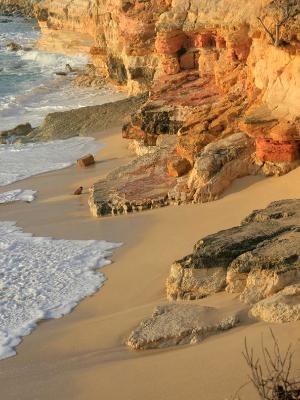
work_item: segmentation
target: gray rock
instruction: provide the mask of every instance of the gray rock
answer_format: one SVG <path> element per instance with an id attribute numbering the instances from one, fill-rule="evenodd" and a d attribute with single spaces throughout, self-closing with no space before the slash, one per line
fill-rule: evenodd
<path id="1" fill-rule="evenodd" d="M 6 47 L 8 49 L 12 51 L 18 51 L 22 49 L 21 45 L 18 44 L 14 42 L 11 42 L 7 44 Z"/>
<path id="2" fill-rule="evenodd" d="M 24 123 L 26 124 L 21 124 L 12 129 L 0 132 L 0 143 L 4 143 L 9 142 L 10 138 L 13 139 L 20 137 L 22 137 L 28 135 L 33 129 L 30 123 Z"/>
<path id="3" fill-rule="evenodd" d="M 241 274 L 245 275 L 244 288 L 240 287 L 241 292 L 241 300 L 249 304 L 254 303 L 275 293 L 287 286 L 295 282 L 300 281 L 300 231 L 290 231 L 281 234 L 273 239 L 267 240 L 262 242 L 252 251 L 243 254 L 233 261 L 229 267 L 227 280 L 228 284 L 227 290 L 230 292 L 230 287 L 235 285 L 236 277 Z"/>
<path id="4" fill-rule="evenodd" d="M 155 309 L 151 317 L 141 322 L 139 326 L 131 333 L 127 341 L 127 346 L 134 350 L 143 349 L 160 348 L 185 344 L 194 344 L 200 342 L 209 336 L 233 328 L 238 322 L 238 315 L 224 315 L 218 310 L 212 307 L 207 307 L 194 304 L 168 304 L 159 306 Z"/>
<path id="5" fill-rule="evenodd" d="M 168 299 L 191 299 L 200 298 L 225 289 L 230 292 L 241 294 L 241 299 L 246 302 L 252 304 L 283 289 L 287 285 L 300 281 L 300 218 L 300 200 L 286 200 L 272 203 L 266 209 L 253 211 L 242 223 L 242 225 L 210 235 L 201 240 L 195 245 L 193 253 L 176 262 L 172 265 L 166 285 Z"/>
<path id="6" fill-rule="evenodd" d="M 119 101 L 100 105 L 84 107 L 67 111 L 51 113 L 46 116 L 41 126 L 33 130 L 30 136 L 31 141 L 39 141 L 59 139 L 67 139 L 76 136 L 84 136 L 103 131 L 105 129 L 111 128 L 122 124 L 124 118 L 130 114 L 134 108 L 138 108 L 145 101 L 146 97 L 144 94 L 139 96 L 127 98 Z"/>

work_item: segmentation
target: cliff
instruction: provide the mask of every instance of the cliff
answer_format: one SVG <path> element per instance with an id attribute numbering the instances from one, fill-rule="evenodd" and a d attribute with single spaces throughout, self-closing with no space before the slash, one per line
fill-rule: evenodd
<path id="1" fill-rule="evenodd" d="M 85 51 L 89 53 L 98 73 L 125 88 L 132 94 L 150 91 L 149 100 L 141 109 L 134 113 L 123 129 L 123 137 L 137 141 L 138 146 L 146 146 L 151 153 L 160 135 L 171 134 L 176 136 L 176 142 L 173 148 L 173 160 L 165 157 L 163 169 L 166 174 L 164 196 L 164 203 L 187 201 L 205 201 L 217 198 L 230 182 L 238 177 L 253 173 L 278 174 L 287 172 L 299 164 L 300 112 L 300 24 L 299 14 L 282 27 L 280 44 L 276 47 L 256 17 L 266 15 L 266 23 L 269 27 L 275 14 L 269 0 L 152 0 L 145 1 L 129 0 L 99 0 L 95 1 L 77 0 L 68 1 L 44 0 L 36 6 L 36 12 L 43 34 L 39 46 L 71 52 Z M 172 194 L 169 186 L 170 176 L 180 178 L 177 186 L 172 183 Z M 220 162 L 217 156 L 221 151 L 227 153 Z M 233 150 L 228 153 L 226 146 Z M 241 134 L 247 135 L 243 140 Z M 234 150 L 235 146 L 242 152 Z"/>
<path id="2" fill-rule="evenodd" d="M 0 15 L 11 16 L 19 16 L 32 18 L 35 15 L 33 1 L 31 0 L 1 0 L 0 5 Z"/>

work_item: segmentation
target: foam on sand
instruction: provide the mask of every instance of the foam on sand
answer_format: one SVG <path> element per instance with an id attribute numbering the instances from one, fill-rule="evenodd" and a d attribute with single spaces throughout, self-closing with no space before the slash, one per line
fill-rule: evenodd
<path id="1" fill-rule="evenodd" d="M 56 240 L 51 238 L 37 237 L 25 233 L 12 222 L 0 221 L 0 249 L 1 253 L 0 262 L 0 359 L 6 358 L 16 354 L 15 348 L 21 341 L 24 336 L 29 334 L 36 326 L 37 322 L 43 319 L 58 318 L 68 313 L 77 305 L 79 301 L 97 291 L 104 284 L 105 276 L 95 270 L 111 262 L 105 258 L 111 254 L 111 250 L 121 245 L 102 241 Z"/>
<path id="2" fill-rule="evenodd" d="M 0 145 L 0 187 L 17 181 L 39 174 L 64 168 L 70 166 L 75 163 L 77 159 L 89 153 L 94 154 L 103 146 L 92 138 L 86 137 L 76 137 L 74 138 L 37 143 Z"/>
<path id="3" fill-rule="evenodd" d="M 17 189 L 16 190 L 8 191 L 9 192 L 0 193 L 0 204 L 4 204 L 17 201 L 32 202 L 35 198 L 36 191 L 31 190 L 27 190 Z"/>

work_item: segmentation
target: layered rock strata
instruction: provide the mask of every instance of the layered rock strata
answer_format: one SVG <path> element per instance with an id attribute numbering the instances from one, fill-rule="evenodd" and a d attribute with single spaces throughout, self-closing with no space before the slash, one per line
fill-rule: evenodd
<path id="1" fill-rule="evenodd" d="M 172 160 L 164 168 L 172 175 L 177 175 L 177 184 L 170 189 L 167 183 L 163 194 L 168 197 L 167 203 L 179 203 L 187 201 L 206 201 L 214 199 L 237 177 L 255 173 L 262 173 L 266 175 L 283 174 L 299 165 L 300 117 L 300 78 L 299 74 L 300 56 L 300 16 L 281 28 L 281 46 L 277 47 L 271 43 L 267 34 L 257 21 L 258 15 L 267 14 L 271 24 L 273 10 L 269 0 L 259 1 L 241 0 L 151 0 L 142 2 L 135 0 L 101 0 L 97 1 L 77 0 L 66 1 L 45 0 L 36 5 L 36 12 L 43 34 L 40 44 L 43 48 L 75 52 L 84 51 L 88 53 L 94 66 L 95 80 L 97 75 L 111 80 L 116 85 L 127 89 L 130 94 L 150 91 L 149 101 L 138 110 L 134 110 L 130 118 L 123 127 L 123 137 L 150 147 L 156 146 L 160 135 L 173 135 L 176 139 L 176 150 L 173 154 L 173 165 L 186 165 L 180 171 L 169 168 Z M 239 157 L 240 145 L 234 135 L 244 135 L 243 156 Z M 217 170 L 205 176 L 203 167 L 206 163 Z M 221 167 L 215 162 L 221 152 Z M 154 193 L 151 188 L 152 195 L 145 197 L 145 205 Z M 131 166 L 128 170 L 131 178 L 134 174 Z M 138 195 L 136 200 L 139 204 L 141 200 Z M 90 81 L 83 77 L 83 82 Z"/>
<path id="2" fill-rule="evenodd" d="M 299 292 L 300 274 L 300 227 L 299 223 L 300 211 L 300 200 L 284 200 L 272 203 L 265 209 L 254 211 L 237 227 L 222 231 L 204 238 L 195 245 L 193 253 L 178 261 L 173 264 L 166 284 L 168 299 L 197 299 L 225 290 L 230 293 L 239 293 L 241 301 L 254 306 L 251 313 L 265 320 L 281 322 L 291 321 L 300 318 L 299 308 L 300 302 Z"/>
<path id="3" fill-rule="evenodd" d="M 127 165 L 119 168 L 108 175 L 105 180 L 100 181 L 93 185 L 89 199 L 89 203 L 92 214 L 95 216 L 118 215 L 126 213 L 142 211 L 156 208 L 163 207 L 169 204 L 168 195 L 169 190 L 176 185 L 176 178 L 169 176 L 167 172 L 166 166 L 169 161 L 174 158 L 175 148 L 175 144 L 171 142 L 163 143 L 153 151 L 148 152 L 135 159 Z"/>

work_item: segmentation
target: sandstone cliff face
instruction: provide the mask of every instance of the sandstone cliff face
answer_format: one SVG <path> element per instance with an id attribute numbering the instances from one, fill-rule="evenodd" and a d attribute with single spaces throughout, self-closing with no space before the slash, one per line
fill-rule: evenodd
<path id="1" fill-rule="evenodd" d="M 124 88 L 131 94 L 150 91 L 149 101 L 124 125 L 123 137 L 140 141 L 147 146 L 155 146 L 159 135 L 176 135 L 176 165 L 191 165 L 184 172 L 192 176 L 181 180 L 173 193 L 168 195 L 171 200 L 184 198 L 195 201 L 205 201 L 216 198 L 225 187 L 235 178 L 250 173 L 263 173 L 268 175 L 285 173 L 299 164 L 300 114 L 300 17 L 283 31 L 285 46 L 277 47 L 271 44 L 267 35 L 257 22 L 257 18 L 271 1 L 267 0 L 101 0 L 74 0 L 68 1 L 44 0 L 35 7 L 43 35 L 39 46 L 72 52 L 85 51 L 89 53 L 98 73 Z M 225 168 L 224 181 L 227 185 L 219 185 L 220 189 L 208 188 L 210 194 L 190 183 L 202 181 L 202 177 L 196 179 L 205 147 L 213 143 L 217 157 L 219 145 L 214 143 L 242 132 L 249 136 L 248 156 Z M 233 170 L 242 165 L 242 173 Z M 221 181 L 212 177 L 210 184 Z M 172 171 L 173 176 L 184 174 Z M 194 197 L 195 192 L 205 194 Z"/>
<path id="2" fill-rule="evenodd" d="M 96 65 L 106 67 L 111 77 L 123 84 L 127 84 L 130 90 L 141 90 L 150 85 L 154 77 L 161 72 L 177 73 L 181 69 L 193 67 L 198 63 L 199 49 L 206 49 L 200 57 L 214 60 L 220 56 L 219 49 L 227 49 L 226 56 L 235 56 L 240 60 L 246 60 L 252 40 L 258 28 L 256 18 L 269 0 L 257 1 L 241 0 L 152 0 L 140 2 L 136 0 L 73 0 L 69 1 L 45 0 L 36 6 L 37 16 L 46 41 L 52 34 L 58 42 L 65 32 L 71 36 L 67 47 L 70 51 L 76 44 L 71 33 L 78 32 L 77 41 L 87 42 L 87 34 L 93 41 L 93 46 L 89 49 Z M 262 89 L 262 84 L 259 80 L 260 71 L 265 74 L 276 57 L 274 53 L 265 55 L 266 70 L 262 72 L 263 62 L 259 63 L 254 74 L 258 88 Z M 267 44 L 263 41 L 258 39 L 250 62 L 255 64 Z M 286 64 L 281 53 L 281 59 L 275 65 L 275 71 Z M 55 45 L 54 41 L 49 39 L 48 46 Z M 194 64 L 192 53 L 197 53 Z M 59 36 L 54 35 L 59 31 Z"/>

